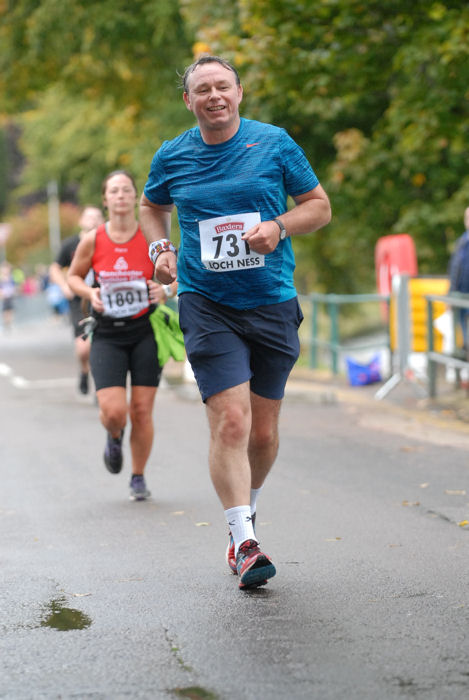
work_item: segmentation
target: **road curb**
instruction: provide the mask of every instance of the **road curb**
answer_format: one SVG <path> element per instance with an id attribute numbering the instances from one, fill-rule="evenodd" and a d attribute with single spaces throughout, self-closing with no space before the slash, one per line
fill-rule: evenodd
<path id="1" fill-rule="evenodd" d="M 408 421 L 413 421 L 451 431 L 469 437 L 469 424 L 466 414 L 462 416 L 459 408 L 462 403 L 466 404 L 465 411 L 469 411 L 469 402 L 466 396 L 455 390 L 436 400 L 418 397 L 413 386 L 405 386 L 385 399 L 377 400 L 375 395 L 380 385 L 376 384 L 360 387 L 350 387 L 343 377 L 332 377 L 323 372 L 300 368 L 294 368 L 287 384 L 285 395 L 287 399 L 312 401 L 324 405 L 341 403 L 361 407 L 374 414 L 399 416 Z"/>

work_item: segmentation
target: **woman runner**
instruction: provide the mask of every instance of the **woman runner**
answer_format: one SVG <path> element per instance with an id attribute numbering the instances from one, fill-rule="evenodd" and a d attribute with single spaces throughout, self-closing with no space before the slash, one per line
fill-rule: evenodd
<path id="1" fill-rule="evenodd" d="M 148 256 L 148 248 L 136 217 L 137 189 L 132 176 L 124 170 L 110 172 L 102 185 L 103 203 L 108 212 L 109 220 L 83 237 L 78 246 L 69 270 L 68 281 L 71 290 L 90 302 L 96 323 L 92 333 L 90 361 L 100 413 L 100 419 L 107 433 L 104 455 L 105 467 L 113 474 L 120 473 L 123 463 L 122 443 L 128 415 L 130 420 L 130 448 L 132 460 L 132 474 L 130 482 L 130 497 L 134 500 L 144 500 L 150 496 L 143 474 L 153 445 L 153 405 L 162 370 L 158 362 L 156 342 L 149 317 L 156 304 L 175 294 L 175 285 L 161 285 L 153 281 L 154 267 Z M 92 268 L 95 282 L 93 287 L 86 285 L 85 278 Z M 130 399 L 127 399 L 127 377 L 129 373 L 131 382 Z"/>

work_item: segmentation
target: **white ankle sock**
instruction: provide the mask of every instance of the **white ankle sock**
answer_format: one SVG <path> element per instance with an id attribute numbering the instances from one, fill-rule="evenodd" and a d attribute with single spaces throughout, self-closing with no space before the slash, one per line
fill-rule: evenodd
<path id="1" fill-rule="evenodd" d="M 252 522 L 251 510 L 250 505 L 241 505 L 225 510 L 225 516 L 235 543 L 235 556 L 237 554 L 240 544 L 246 540 L 250 539 L 257 540 L 254 533 Z"/>
<path id="2" fill-rule="evenodd" d="M 250 503 L 251 510 L 251 514 L 256 514 L 257 499 L 263 487 L 262 485 L 261 487 L 260 487 L 256 489 L 251 488 Z"/>

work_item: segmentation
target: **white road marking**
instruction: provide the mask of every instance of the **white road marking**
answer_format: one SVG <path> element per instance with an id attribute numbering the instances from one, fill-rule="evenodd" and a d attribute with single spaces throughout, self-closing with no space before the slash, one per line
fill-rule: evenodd
<path id="1" fill-rule="evenodd" d="M 53 378 L 45 379 L 29 380 L 23 377 L 14 374 L 12 368 L 4 363 L 0 363 L 0 376 L 7 377 L 12 385 L 13 386 L 18 389 L 38 389 L 61 388 L 74 386 L 76 382 L 76 378 L 72 377 Z"/>

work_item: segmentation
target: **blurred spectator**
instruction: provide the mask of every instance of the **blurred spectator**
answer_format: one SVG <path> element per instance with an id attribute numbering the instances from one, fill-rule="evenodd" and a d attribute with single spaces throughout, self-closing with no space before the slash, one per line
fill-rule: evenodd
<path id="1" fill-rule="evenodd" d="M 21 288 L 22 284 L 23 284 L 25 279 L 25 275 L 22 269 L 20 268 L 14 268 L 11 273 L 13 279 L 15 284 L 18 288 Z"/>
<path id="2" fill-rule="evenodd" d="M 89 374 L 90 338 L 83 339 L 83 328 L 80 323 L 86 315 L 83 310 L 83 303 L 81 298 L 73 293 L 67 282 L 67 273 L 79 243 L 87 233 L 95 229 L 104 222 L 103 212 L 97 207 L 87 205 L 82 211 L 79 222 L 80 232 L 64 240 L 56 260 L 50 265 L 49 272 L 50 281 L 58 286 L 68 302 L 68 308 L 74 335 L 75 351 L 80 368 L 78 387 L 81 394 L 87 394 L 89 390 Z M 93 275 L 91 271 L 86 281 L 89 285 L 93 285 Z"/>
<path id="3" fill-rule="evenodd" d="M 454 251 L 451 257 L 449 268 L 450 284 L 450 292 L 455 292 L 469 294 L 469 206 L 464 210 L 464 224 L 465 230 L 461 237 L 457 240 Z M 467 350 L 468 344 L 468 334 L 467 323 L 469 314 L 469 310 L 464 309 L 460 309 L 457 317 L 462 328 L 464 342 L 464 346 Z"/>
<path id="4" fill-rule="evenodd" d="M 48 285 L 46 289 L 46 293 L 47 299 L 55 315 L 60 316 L 67 314 L 69 309 L 69 305 L 68 301 L 65 297 L 59 285 L 53 283 Z"/>
<path id="5" fill-rule="evenodd" d="M 35 276 L 26 276 L 21 289 L 22 294 L 29 296 L 35 295 L 39 290 L 39 282 Z"/>
<path id="6" fill-rule="evenodd" d="M 37 265 L 35 269 L 35 273 L 38 283 L 38 291 L 45 291 L 49 284 L 49 271 L 46 265 L 41 263 Z"/>
<path id="7" fill-rule="evenodd" d="M 14 308 L 14 298 L 16 291 L 16 287 L 12 272 L 12 268 L 10 264 L 6 262 L 2 262 L 0 269 L 0 297 L 2 301 L 2 315 L 3 329 L 7 331 L 11 330 L 13 320 Z"/>

